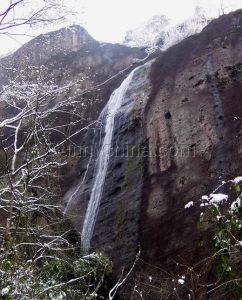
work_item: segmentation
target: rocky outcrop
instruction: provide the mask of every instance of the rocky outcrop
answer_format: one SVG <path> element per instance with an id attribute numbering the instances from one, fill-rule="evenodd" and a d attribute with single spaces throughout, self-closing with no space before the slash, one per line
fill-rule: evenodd
<path id="1" fill-rule="evenodd" d="M 126 95 L 128 101 L 133 102 L 132 109 L 116 119 L 116 124 L 112 143 L 120 148 L 125 145 L 136 150 L 135 156 L 128 154 L 124 157 L 118 155 L 111 158 L 92 242 L 93 249 L 103 249 L 111 256 L 117 267 L 132 262 L 140 244 L 144 261 L 157 266 L 170 267 L 171 260 L 182 260 L 189 264 L 198 260 L 206 251 L 199 244 L 200 235 L 197 229 L 199 210 L 194 207 L 188 210 L 184 209 L 185 204 L 191 201 L 198 202 L 202 195 L 211 192 L 220 181 L 240 174 L 242 163 L 240 156 L 241 148 L 239 138 L 242 112 L 240 108 L 242 48 L 242 11 L 237 11 L 212 22 L 198 35 L 192 36 L 164 52 L 151 64 L 145 65 L 136 75 Z M 70 210 L 78 215 L 75 219 L 80 229 L 84 217 L 95 173 L 95 159 L 89 174 L 84 181 L 83 190 L 75 199 Z M 81 160 L 80 167 L 85 172 L 88 162 Z"/>
<path id="2" fill-rule="evenodd" d="M 0 60 L 0 90 L 12 80 L 18 81 L 21 76 L 22 82 L 35 82 L 41 74 L 41 79 L 61 87 L 69 85 L 73 85 L 69 95 L 76 103 L 78 111 L 83 117 L 83 122 L 78 125 L 82 128 L 86 126 L 98 118 L 100 112 L 105 105 L 112 91 L 119 86 L 129 71 L 133 69 L 137 61 L 146 57 L 145 51 L 137 48 L 130 48 L 118 44 L 100 43 L 92 38 L 85 29 L 79 26 L 74 26 L 62 29 L 39 36 L 27 43 L 13 54 Z M 76 163 L 78 159 L 78 149 L 74 149 L 72 154 L 67 167 L 62 170 L 63 179 L 61 183 L 61 197 L 68 190 L 76 179 Z M 80 134 L 75 136 L 73 141 L 80 144 L 87 132 L 83 130 Z M 59 96 L 55 101 L 60 101 L 62 100 Z M 61 123 L 61 118 L 57 121 Z"/>
<path id="3" fill-rule="evenodd" d="M 220 181 L 239 175 L 242 169 L 242 162 L 241 158 L 242 144 L 240 140 L 242 112 L 241 99 L 242 67 L 242 11 L 237 11 L 212 22 L 199 34 L 188 38 L 137 69 L 123 100 L 123 104 L 115 118 L 112 145 L 114 152 L 110 159 L 91 245 L 92 249 L 102 249 L 111 256 L 117 269 L 124 265 L 132 264 L 140 244 L 143 261 L 167 269 L 171 268 L 171 260 L 182 260 L 189 265 L 198 260 L 206 251 L 199 243 L 200 236 L 197 230 L 197 218 L 200 212 L 194 207 L 187 210 L 183 207 L 190 201 L 198 202 L 203 194 L 209 194 Z M 86 103 L 84 124 L 98 117 L 114 89 L 120 85 L 127 72 L 119 72 L 131 65 L 130 70 L 134 68 L 133 59 L 145 57 L 143 51 L 118 45 L 101 44 L 93 40 L 82 28 L 76 27 L 39 37 L 11 56 L 1 61 L 3 71 L 0 80 L 3 84 L 29 61 L 47 66 L 46 80 L 51 77 L 57 82 L 61 84 L 82 78 L 87 78 L 76 86 L 78 100 L 83 101 L 83 91 L 87 91 L 85 95 Z M 72 176 L 67 177 L 63 191 L 69 190 L 63 198 L 66 213 L 80 232 L 83 223 L 94 180 L 97 160 L 104 134 L 105 120 L 79 137 L 81 156 L 77 168 L 73 167 Z M 45 46 L 53 42 L 57 46 L 52 49 Z M 8 66 L 14 61 L 14 69 Z M 94 84 L 98 89 L 90 89 Z M 116 73 L 120 74 L 110 80 Z M 61 39 L 56 38 L 60 33 Z"/>
<path id="4" fill-rule="evenodd" d="M 91 246 L 91 250 L 98 248 L 106 251 L 116 263 L 116 267 L 121 267 L 124 262 L 123 258 L 128 261 L 132 261 L 137 252 L 139 241 L 139 234 L 140 214 L 142 194 L 142 186 L 144 171 L 142 148 L 143 142 L 143 128 L 142 117 L 147 100 L 150 92 L 149 73 L 152 62 L 149 62 L 135 70 L 130 84 L 127 90 L 121 107 L 115 117 L 111 149 L 108 169 L 102 193 L 102 196 L 96 221 Z M 75 223 L 77 227 L 81 230 L 97 169 L 98 158 L 104 134 L 105 120 L 102 113 L 100 121 L 97 127 L 93 132 L 93 136 L 89 135 L 82 147 L 82 156 L 80 162 L 80 166 L 81 172 L 79 182 L 72 190 L 68 192 L 65 198 L 66 208 L 66 214 L 70 216 Z"/>
<path id="5" fill-rule="evenodd" d="M 137 48 L 129 48 L 125 46 L 117 44 L 100 43 L 92 38 L 85 29 L 79 26 L 74 26 L 41 35 L 32 40 L 19 49 L 14 54 L 1 59 L 1 71 L 0 80 L 2 84 L 15 77 L 21 69 L 22 73 L 30 65 L 38 67 L 43 66 L 47 67 L 47 79 L 52 78 L 60 85 L 68 81 L 80 79 L 85 79 L 84 84 L 88 87 L 101 83 L 133 63 L 135 59 L 144 58 L 145 52 Z"/>
<path id="6" fill-rule="evenodd" d="M 146 56 L 145 51 L 137 48 L 130 48 L 118 44 L 100 43 L 92 38 L 85 29 L 79 26 L 74 26 L 62 29 L 39 36 L 27 43 L 13 54 L 1 59 L 0 70 L 0 88 L 13 79 L 17 81 L 20 76 L 25 78 L 26 82 L 33 82 L 39 75 L 31 69 L 34 65 L 35 70 L 40 70 L 42 78 L 60 86 L 64 86 L 69 84 L 73 84 L 72 96 L 79 102 L 84 104 L 80 107 L 85 117 L 85 124 L 97 118 L 101 110 L 104 106 L 111 93 L 122 81 L 126 73 L 121 71 L 128 69 L 139 59 L 143 59 Z M 109 80 L 114 76 L 114 80 Z"/>
<path id="7" fill-rule="evenodd" d="M 212 22 L 200 34 L 189 38 L 165 52 L 153 65 L 151 76 L 151 80 L 153 88 L 144 114 L 145 122 L 145 140 L 151 154 L 145 163 L 146 176 L 143 187 L 141 243 L 145 254 L 145 259 L 153 263 L 168 263 L 171 258 L 182 259 L 188 264 L 198 260 L 198 251 L 205 251 L 199 247 L 199 235 L 197 231 L 197 212 L 195 208 L 188 210 L 184 210 L 184 205 L 190 201 L 198 202 L 202 195 L 211 192 L 221 181 L 240 174 L 242 165 L 240 154 L 241 144 L 238 138 L 241 130 L 241 110 L 240 99 L 242 75 L 241 70 L 242 54 L 242 11 L 237 11 Z"/>

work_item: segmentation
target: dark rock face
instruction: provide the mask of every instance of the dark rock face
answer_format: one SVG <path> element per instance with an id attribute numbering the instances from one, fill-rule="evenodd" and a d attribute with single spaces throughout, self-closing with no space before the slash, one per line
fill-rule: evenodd
<path id="1" fill-rule="evenodd" d="M 168 264 L 170 258 L 182 259 L 189 264 L 198 260 L 198 250 L 203 253 L 204 249 L 199 249 L 199 234 L 197 228 L 198 213 L 195 208 L 187 210 L 183 206 L 190 201 L 198 202 L 202 195 L 211 192 L 223 180 L 230 179 L 240 174 L 242 165 L 241 156 L 241 142 L 238 138 L 240 131 L 241 107 L 239 94 L 241 93 L 242 29 L 242 12 L 238 11 L 214 21 L 198 35 L 191 37 L 170 49 L 154 63 L 151 76 L 153 88 L 145 113 L 145 136 L 151 155 L 146 161 L 146 175 L 143 187 L 142 220 L 141 242 L 146 260 L 152 263 Z"/>
<path id="2" fill-rule="evenodd" d="M 171 258 L 185 261 L 192 264 L 207 250 L 199 246 L 200 235 L 197 229 L 197 221 L 200 212 L 196 208 L 184 209 L 185 204 L 191 201 L 198 202 L 202 195 L 209 193 L 223 180 L 240 175 L 242 164 L 240 155 L 242 146 L 239 139 L 242 113 L 240 99 L 242 74 L 241 70 L 242 56 L 242 12 L 238 11 L 214 21 L 198 35 L 189 38 L 169 49 L 142 71 L 145 75 L 140 74 L 132 83 L 126 97 L 135 102 L 133 109 L 117 117 L 112 144 L 142 146 L 142 156 L 115 157 L 111 158 L 93 238 L 92 245 L 94 249 L 103 249 L 111 256 L 118 267 L 132 262 L 137 251 L 137 245 L 141 245 L 143 259 L 149 263 L 169 268 Z M 77 210 L 81 218 L 76 218 L 79 228 L 81 226 L 90 193 L 94 171 L 90 171 L 89 182 L 86 186 L 87 197 L 78 196 L 71 210 Z"/>
<path id="3" fill-rule="evenodd" d="M 156 59 L 144 65 L 136 71 L 125 97 L 125 105 L 121 107 L 120 112 L 116 115 L 112 146 L 116 151 L 110 159 L 108 170 L 91 245 L 93 249 L 102 249 L 110 255 L 118 269 L 122 266 L 132 264 L 139 245 L 142 251 L 142 258 L 149 263 L 169 268 L 171 258 L 175 260 L 179 258 L 188 264 L 197 261 L 204 251 L 199 245 L 200 236 L 197 230 L 197 220 L 199 213 L 197 208 L 184 209 L 185 204 L 191 201 L 198 202 L 202 195 L 210 193 L 220 181 L 240 175 L 242 168 L 242 151 L 241 130 L 242 108 L 241 101 L 242 79 L 242 11 L 237 11 L 212 22 L 198 35 L 190 37 L 163 53 Z M 55 81 L 61 84 L 85 77 L 85 80 L 76 85 L 77 99 L 83 99 L 82 92 L 86 89 L 103 82 L 131 64 L 134 58 L 144 58 L 143 51 L 118 45 L 100 44 L 91 38 L 82 28 L 64 30 L 37 38 L 12 56 L 1 60 L 3 71 L 0 78 L 2 85 L 30 60 L 36 64 L 40 62 L 46 66 L 49 71 L 46 78 L 53 77 Z M 79 139 L 80 146 L 83 151 L 76 173 L 66 178 L 64 192 L 68 190 L 63 201 L 66 206 L 66 212 L 80 232 L 82 226 L 94 179 L 97 155 L 90 156 L 90 149 L 95 148 L 98 155 L 104 132 L 102 122 L 97 127 L 85 132 Z M 124 73 L 97 89 L 86 94 L 86 98 L 89 102 L 84 111 L 86 118 L 83 125 L 98 117 L 113 90 L 119 86 L 124 78 Z M 16 70 L 5 69 L 13 60 Z M 57 46 L 53 49 L 44 46 L 53 41 Z M 59 34 L 64 37 L 61 42 L 54 37 Z M 32 44 L 34 49 L 28 51 Z"/>
<path id="4" fill-rule="evenodd" d="M 44 66 L 48 69 L 47 74 L 47 79 L 52 78 L 59 84 L 63 84 L 68 81 L 72 80 L 85 79 L 84 85 L 88 87 L 102 82 L 124 69 L 132 63 L 134 59 L 145 57 L 144 51 L 136 48 L 132 49 L 122 45 L 116 44 L 100 43 L 92 38 L 85 29 L 79 26 L 73 26 L 67 28 L 41 35 L 27 43 L 12 55 L 1 59 L 1 69 L 0 82 L 3 83 L 17 75 L 19 70 L 23 70 L 30 64 L 36 66 Z"/>
<path id="5" fill-rule="evenodd" d="M 89 121 L 97 119 L 99 114 L 113 90 L 118 87 L 125 75 L 120 72 L 133 64 L 134 60 L 144 58 L 146 54 L 144 51 L 137 48 L 129 48 L 125 46 L 117 44 L 100 43 L 96 41 L 89 35 L 85 29 L 79 26 L 74 26 L 36 37 L 13 54 L 2 59 L 0 65 L 0 88 L 11 80 L 18 78 L 19 74 L 26 77 L 26 81 L 31 81 L 35 79 L 36 75 L 29 71 L 29 65 L 41 69 L 42 75 L 47 81 L 51 81 L 59 86 L 64 86 L 71 83 L 75 83 L 72 91 L 72 95 L 77 101 L 84 102 L 82 109 L 85 118 L 84 122 L 86 125 Z M 118 74 L 114 80 L 108 80 Z"/>
<path id="6" fill-rule="evenodd" d="M 70 95 L 77 103 L 79 112 L 83 117 L 83 122 L 78 126 L 84 127 L 96 120 L 113 90 L 118 87 L 127 73 L 121 71 L 131 68 L 134 61 L 145 57 L 146 55 L 144 51 L 137 48 L 129 48 L 125 46 L 117 44 L 100 43 L 96 41 L 89 35 L 85 29 L 79 26 L 75 26 L 43 35 L 41 35 L 29 42 L 13 54 L 0 60 L 0 90 L 12 80 L 18 80 L 19 75 L 25 78 L 26 82 L 32 82 L 36 80 L 36 75 L 29 66 L 33 66 L 37 69 L 41 69 L 42 76 L 47 82 L 49 81 L 61 87 L 70 84 L 74 84 Z M 81 171 L 76 171 L 76 161 L 77 157 L 74 157 L 63 170 L 62 174 L 64 179 L 61 184 L 62 196 L 73 184 L 79 178 L 75 175 Z M 75 142 L 79 145 L 86 135 L 90 135 L 88 130 L 75 137 Z M 55 99 L 55 101 L 61 101 L 61 99 Z M 78 155 L 78 151 L 75 151 L 75 155 Z"/>
<path id="7" fill-rule="evenodd" d="M 150 91 L 149 74 L 151 63 L 150 61 L 141 67 L 136 69 L 129 87 L 126 93 L 125 99 L 118 113 L 115 117 L 115 122 L 112 141 L 112 147 L 108 170 L 103 190 L 102 197 L 96 222 L 92 242 L 93 249 L 101 248 L 110 254 L 114 261 L 121 267 L 123 263 L 122 258 L 120 261 L 120 253 L 124 253 L 126 260 L 131 261 L 137 252 L 139 240 L 138 239 L 140 219 L 140 209 L 142 194 L 143 168 L 143 156 L 142 149 L 144 140 L 142 119 L 140 117 L 143 113 L 144 108 Z M 89 142 L 86 149 L 90 149 L 93 145 L 95 153 L 90 157 L 90 151 L 85 151 L 89 156 L 82 158 L 80 164 L 84 171 L 77 186 L 66 194 L 67 210 L 67 215 L 71 216 L 79 230 L 82 228 L 83 220 L 90 195 L 95 175 L 98 156 L 104 133 L 105 121 L 102 118 L 94 133 L 93 142 L 90 143 L 90 136 L 86 137 Z"/>

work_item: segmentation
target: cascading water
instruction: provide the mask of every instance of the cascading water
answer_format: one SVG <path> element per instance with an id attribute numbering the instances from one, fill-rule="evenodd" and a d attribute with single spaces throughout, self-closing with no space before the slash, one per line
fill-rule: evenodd
<path id="1" fill-rule="evenodd" d="M 134 69 L 123 82 L 119 88 L 115 90 L 111 96 L 100 117 L 106 115 L 105 124 L 105 134 L 102 143 L 100 152 L 97 161 L 93 186 L 91 192 L 90 200 L 89 201 L 83 224 L 81 236 L 83 250 L 87 253 L 89 252 L 91 239 L 93 234 L 94 228 L 96 221 L 99 207 L 101 199 L 106 176 L 107 174 L 109 160 L 112 143 L 113 132 L 115 123 L 115 116 L 121 107 L 126 94 L 128 88 L 133 77 L 134 72 L 141 67 L 137 67 L 139 68 Z"/>

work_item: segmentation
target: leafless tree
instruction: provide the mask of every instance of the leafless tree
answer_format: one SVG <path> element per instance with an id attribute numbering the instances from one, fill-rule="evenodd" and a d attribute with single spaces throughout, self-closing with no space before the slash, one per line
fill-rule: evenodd
<path id="1" fill-rule="evenodd" d="M 69 96 L 69 91 L 77 83 L 72 83 L 62 87 L 59 87 L 53 83 L 44 81 L 41 69 L 33 67 L 28 68 L 39 74 L 36 81 L 25 81 L 25 78 L 18 77 L 3 88 L 0 97 L 0 104 L 2 108 L 0 126 L 2 151 L 6 157 L 2 162 L 2 174 L 2 185 L 0 194 L 1 198 L 1 202 L 6 204 L 8 212 L 8 226 L 11 226 L 13 215 L 13 211 L 18 209 L 19 204 L 21 203 L 21 209 L 34 210 L 39 210 L 41 199 L 44 199 L 48 203 L 53 194 L 53 188 L 49 186 L 51 181 L 57 174 L 57 169 L 65 165 L 66 161 L 63 157 L 63 150 L 65 145 L 75 136 L 82 131 L 86 129 L 77 125 L 82 121 L 82 117 L 77 108 L 77 102 Z"/>
<path id="2" fill-rule="evenodd" d="M 58 261 L 66 265 L 71 265 L 75 256 L 70 259 L 67 254 L 74 253 L 80 246 L 69 241 L 68 236 L 72 228 L 67 226 L 62 228 L 63 219 L 59 202 L 55 201 L 59 193 L 58 187 L 61 168 L 65 166 L 70 158 L 66 150 L 68 145 L 75 142 L 74 138 L 83 131 L 94 125 L 95 121 L 84 127 L 80 125 L 84 119 L 81 110 L 84 106 L 72 96 L 71 89 L 75 88 L 78 82 L 68 83 L 61 87 L 50 81 L 46 81 L 44 76 L 45 72 L 44 67 L 37 67 L 29 66 L 25 72 L 34 76 L 32 81 L 21 73 L 6 86 L 4 86 L 0 94 L 1 115 L 0 120 L 0 204 L 1 217 L 0 224 L 1 250 L 0 257 L 1 261 L 11 261 L 12 266 L 8 273 L 4 272 L 0 263 L 0 281 L 4 284 L 17 272 L 22 277 L 16 279 L 15 284 L 18 295 L 14 294 L 15 299 L 23 299 L 26 295 L 30 296 L 27 286 L 39 277 L 34 277 L 32 273 L 33 267 L 51 261 Z M 91 281 L 96 270 L 95 264 L 80 276 L 60 282 L 50 282 L 48 286 L 43 283 L 39 288 L 40 295 L 39 299 L 46 299 L 45 295 L 64 288 L 74 286 L 79 281 Z M 93 293 L 97 293 L 103 282 L 108 262 L 104 261 L 98 282 L 91 287 L 87 283 L 84 287 L 83 293 L 89 295 Z M 32 261 L 31 266 L 28 265 L 26 257 Z M 20 264 L 24 262 L 24 267 Z"/>
<path id="3" fill-rule="evenodd" d="M 219 14 L 220 16 L 225 14 L 226 12 L 225 13 L 226 8 L 224 4 L 224 0 L 221 0 L 220 3 L 220 7 Z"/>
<path id="4" fill-rule="evenodd" d="M 37 1 L 19 0 L 4 0 L 1 5 L 0 12 L 0 34 L 3 35 L 3 34 L 8 36 L 21 35 L 25 34 L 24 31 L 28 26 L 33 27 L 47 25 L 57 22 L 63 22 L 70 13 L 72 13 L 61 1 L 53 0 L 41 0 Z"/>

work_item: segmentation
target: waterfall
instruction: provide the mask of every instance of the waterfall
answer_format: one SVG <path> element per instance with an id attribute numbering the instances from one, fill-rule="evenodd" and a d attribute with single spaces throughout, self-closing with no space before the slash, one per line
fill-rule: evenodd
<path id="1" fill-rule="evenodd" d="M 103 140 L 101 145 L 101 149 L 97 161 L 95 171 L 94 182 L 92 187 L 90 199 L 88 205 L 83 224 L 81 236 L 83 250 L 87 253 L 89 252 L 91 239 L 93 234 L 94 228 L 96 221 L 99 207 L 101 199 L 106 176 L 107 175 L 109 159 L 112 145 L 112 140 L 115 122 L 115 116 L 121 107 L 126 94 L 128 88 L 133 77 L 134 72 L 141 67 L 137 67 L 139 68 L 134 69 L 122 83 L 120 87 L 113 92 L 106 106 L 101 114 L 102 119 L 104 115 L 106 116 L 105 123 L 105 131 Z"/>

